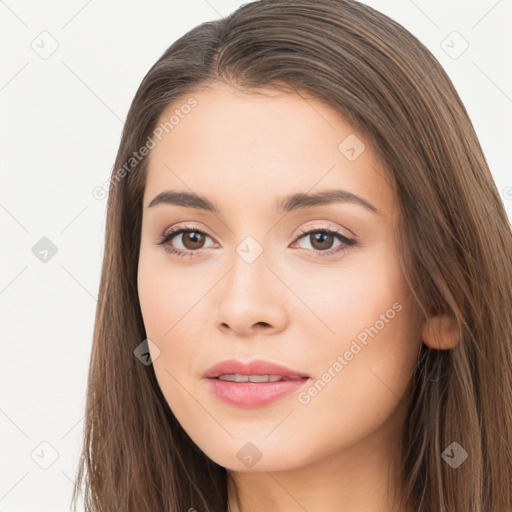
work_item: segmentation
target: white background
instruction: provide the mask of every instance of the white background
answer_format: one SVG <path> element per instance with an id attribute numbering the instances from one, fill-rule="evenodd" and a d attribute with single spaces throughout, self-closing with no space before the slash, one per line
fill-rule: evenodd
<path id="1" fill-rule="evenodd" d="M 127 110 L 144 74 L 173 41 L 200 23 L 227 15 L 243 3 L 232 0 L 142 1 L 73 0 L 64 2 L 0 0 L 0 42 L 3 48 L 0 74 L 1 158 L 0 219 L 2 234 L 0 301 L 2 340 L 0 403 L 0 512 L 68 511 L 82 433 L 86 382 L 102 257 L 106 200 L 94 199 L 92 190 L 109 179 Z M 507 211 L 512 219 L 512 175 L 509 154 L 512 138 L 512 58 L 512 0 L 445 1 L 408 0 L 396 1 L 363 1 L 395 19 L 421 40 L 438 59 L 455 84 L 473 122 Z M 440 44 L 455 30 L 469 43 L 469 47 L 457 60 L 449 56 Z M 32 248 L 43 237 L 49 238 L 59 251 L 45 264 L 33 255 Z M 45 49 L 51 48 L 51 37 L 59 48 L 45 60 L 34 51 L 43 36 Z"/>

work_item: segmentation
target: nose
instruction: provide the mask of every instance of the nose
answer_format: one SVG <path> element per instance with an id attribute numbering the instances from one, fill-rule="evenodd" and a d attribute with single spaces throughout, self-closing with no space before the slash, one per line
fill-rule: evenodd
<path id="1" fill-rule="evenodd" d="M 275 270 L 270 270 L 265 251 L 254 262 L 247 261 L 236 253 L 234 255 L 232 268 L 224 278 L 217 290 L 218 304 L 216 314 L 216 323 L 219 329 L 226 333 L 231 333 L 239 337 L 250 336 L 254 333 L 265 332 L 269 334 L 283 330 L 286 325 L 287 319 L 285 303 L 287 295 L 285 285 L 276 277 Z"/>

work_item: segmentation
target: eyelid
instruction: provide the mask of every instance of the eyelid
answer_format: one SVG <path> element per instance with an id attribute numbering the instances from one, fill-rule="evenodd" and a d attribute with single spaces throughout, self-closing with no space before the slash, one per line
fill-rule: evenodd
<path id="1" fill-rule="evenodd" d="M 183 232 L 188 232 L 188 231 L 200 233 L 213 240 L 213 237 L 209 235 L 206 231 L 201 228 L 197 226 L 191 225 L 185 224 L 187 225 L 179 225 L 165 230 L 162 235 L 159 236 L 160 242 L 156 245 L 165 245 L 167 241 Z M 199 251 L 192 251 L 197 253 Z"/>
<path id="2" fill-rule="evenodd" d="M 346 228 L 342 228 L 350 233 L 350 235 L 345 234 L 340 232 L 340 229 L 337 227 L 332 227 L 328 225 L 324 224 L 320 225 L 316 225 L 310 226 L 307 228 L 300 228 L 298 232 L 295 236 L 295 238 L 308 234 L 314 231 L 328 231 L 333 233 L 337 233 L 348 239 L 353 238 L 355 239 L 356 237 L 353 232 L 352 232 Z M 197 225 L 180 225 L 164 230 L 164 234 L 160 235 L 161 240 L 172 234 L 176 234 L 182 231 L 195 231 L 203 234 L 213 239 L 208 233 Z"/>
<path id="3" fill-rule="evenodd" d="M 326 231 L 338 234 L 347 239 L 357 239 L 354 233 L 348 229 L 337 225 L 333 226 L 329 225 L 324 221 L 317 221 L 317 223 L 312 225 L 306 224 L 307 227 L 300 227 L 296 235 L 296 238 L 305 234 L 308 234 L 312 232 L 322 231 Z M 346 231 L 347 233 L 342 232 Z"/>

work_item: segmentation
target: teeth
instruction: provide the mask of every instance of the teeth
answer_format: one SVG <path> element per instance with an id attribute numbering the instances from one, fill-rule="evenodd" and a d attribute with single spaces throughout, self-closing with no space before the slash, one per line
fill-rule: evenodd
<path id="1" fill-rule="evenodd" d="M 256 383 L 271 382 L 276 382 L 281 380 L 285 380 L 285 378 L 281 376 L 273 375 L 254 375 L 232 374 L 223 374 L 216 377 L 220 380 L 232 382 L 252 382 Z"/>

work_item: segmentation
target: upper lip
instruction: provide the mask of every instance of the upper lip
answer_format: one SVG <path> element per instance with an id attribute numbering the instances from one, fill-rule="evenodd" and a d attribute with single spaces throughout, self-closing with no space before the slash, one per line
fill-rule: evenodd
<path id="1" fill-rule="evenodd" d="M 259 359 L 250 361 L 248 363 L 244 363 L 235 359 L 230 359 L 219 362 L 207 370 L 202 377 L 207 378 L 215 378 L 223 374 L 261 375 L 274 375 L 291 378 L 297 378 L 310 377 L 306 374 L 286 367 L 282 365 Z"/>

